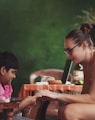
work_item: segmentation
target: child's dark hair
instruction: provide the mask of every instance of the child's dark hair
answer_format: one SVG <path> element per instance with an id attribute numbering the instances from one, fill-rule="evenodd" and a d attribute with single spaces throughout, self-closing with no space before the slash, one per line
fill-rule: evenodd
<path id="1" fill-rule="evenodd" d="M 87 42 L 89 47 L 94 46 L 94 42 L 95 36 L 94 34 L 95 34 L 95 33 L 92 35 L 93 31 L 95 31 L 95 25 L 93 24 L 83 23 L 80 28 L 81 29 L 76 29 L 71 31 L 65 38 L 65 39 L 72 38 L 73 38 L 73 39 L 75 43 L 79 43 L 79 47 L 81 45 L 83 41 L 86 41 Z M 93 36 L 94 35 L 94 37 Z"/>
<path id="2" fill-rule="evenodd" d="M 16 69 L 18 70 L 19 68 L 19 63 L 17 58 L 13 53 L 5 51 L 6 52 L 0 52 L 0 69 L 2 66 L 6 66 L 5 67 L 7 71 L 11 68 Z"/>

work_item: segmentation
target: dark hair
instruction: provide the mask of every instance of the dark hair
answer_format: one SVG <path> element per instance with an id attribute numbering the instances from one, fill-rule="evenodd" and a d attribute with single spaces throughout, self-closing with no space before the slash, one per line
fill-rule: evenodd
<path id="1" fill-rule="evenodd" d="M 6 70 L 9 70 L 11 68 L 15 69 L 19 69 L 19 63 L 17 58 L 13 53 L 5 51 L 6 52 L 0 52 L 0 68 L 3 66 L 5 66 Z"/>
<path id="2" fill-rule="evenodd" d="M 74 39 L 75 43 L 79 43 L 80 46 L 84 40 L 85 41 L 88 43 L 89 47 L 94 46 L 94 43 L 93 42 L 95 37 L 93 38 L 92 34 L 93 30 L 94 32 L 95 26 L 94 24 L 83 23 L 80 28 L 81 29 L 75 29 L 73 30 L 68 34 L 67 35 L 65 38 L 65 39 L 72 38 Z M 93 40 L 93 41 L 92 42 L 92 40 Z"/>

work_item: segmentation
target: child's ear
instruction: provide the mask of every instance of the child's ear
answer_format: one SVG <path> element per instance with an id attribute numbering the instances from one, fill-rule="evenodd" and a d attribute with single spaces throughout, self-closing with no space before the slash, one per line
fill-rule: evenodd
<path id="1" fill-rule="evenodd" d="M 1 75 L 4 75 L 6 73 L 6 69 L 5 66 L 2 66 L 1 69 Z"/>

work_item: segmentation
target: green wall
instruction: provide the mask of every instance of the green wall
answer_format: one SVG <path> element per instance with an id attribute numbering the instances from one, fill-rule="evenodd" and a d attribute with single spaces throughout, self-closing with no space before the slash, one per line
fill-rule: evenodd
<path id="1" fill-rule="evenodd" d="M 19 89 L 23 83 L 29 83 L 29 74 L 34 71 L 37 70 L 45 68 L 59 68 L 63 69 L 66 59 L 66 57 L 63 50 L 63 41 L 65 36 L 72 28 L 76 21 L 76 16 L 82 14 L 82 10 L 89 10 L 90 8 L 94 8 L 95 4 L 95 0 L 87 0 L 89 1 L 83 0 L 33 0 L 0 0 L 0 51 L 8 50 L 16 54 L 19 59 L 20 63 L 20 68 L 17 74 L 17 78 L 12 82 L 14 90 L 14 96 L 17 96 Z"/>

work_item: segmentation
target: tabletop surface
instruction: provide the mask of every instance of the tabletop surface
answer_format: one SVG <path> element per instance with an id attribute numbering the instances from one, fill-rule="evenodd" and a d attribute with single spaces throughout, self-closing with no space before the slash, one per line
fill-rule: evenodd
<path id="1" fill-rule="evenodd" d="M 18 94 L 19 98 L 25 98 L 28 94 L 29 93 L 33 91 L 42 90 L 47 90 L 54 91 L 54 92 L 59 90 L 60 91 L 64 92 L 65 91 L 79 92 L 83 91 L 82 90 L 82 85 L 72 85 L 60 84 L 56 84 L 52 85 L 54 84 L 50 85 L 49 84 L 47 85 L 46 85 L 42 84 L 44 85 L 30 84 L 23 84 L 21 87 L 20 91 L 19 92 L 19 96 Z"/>

